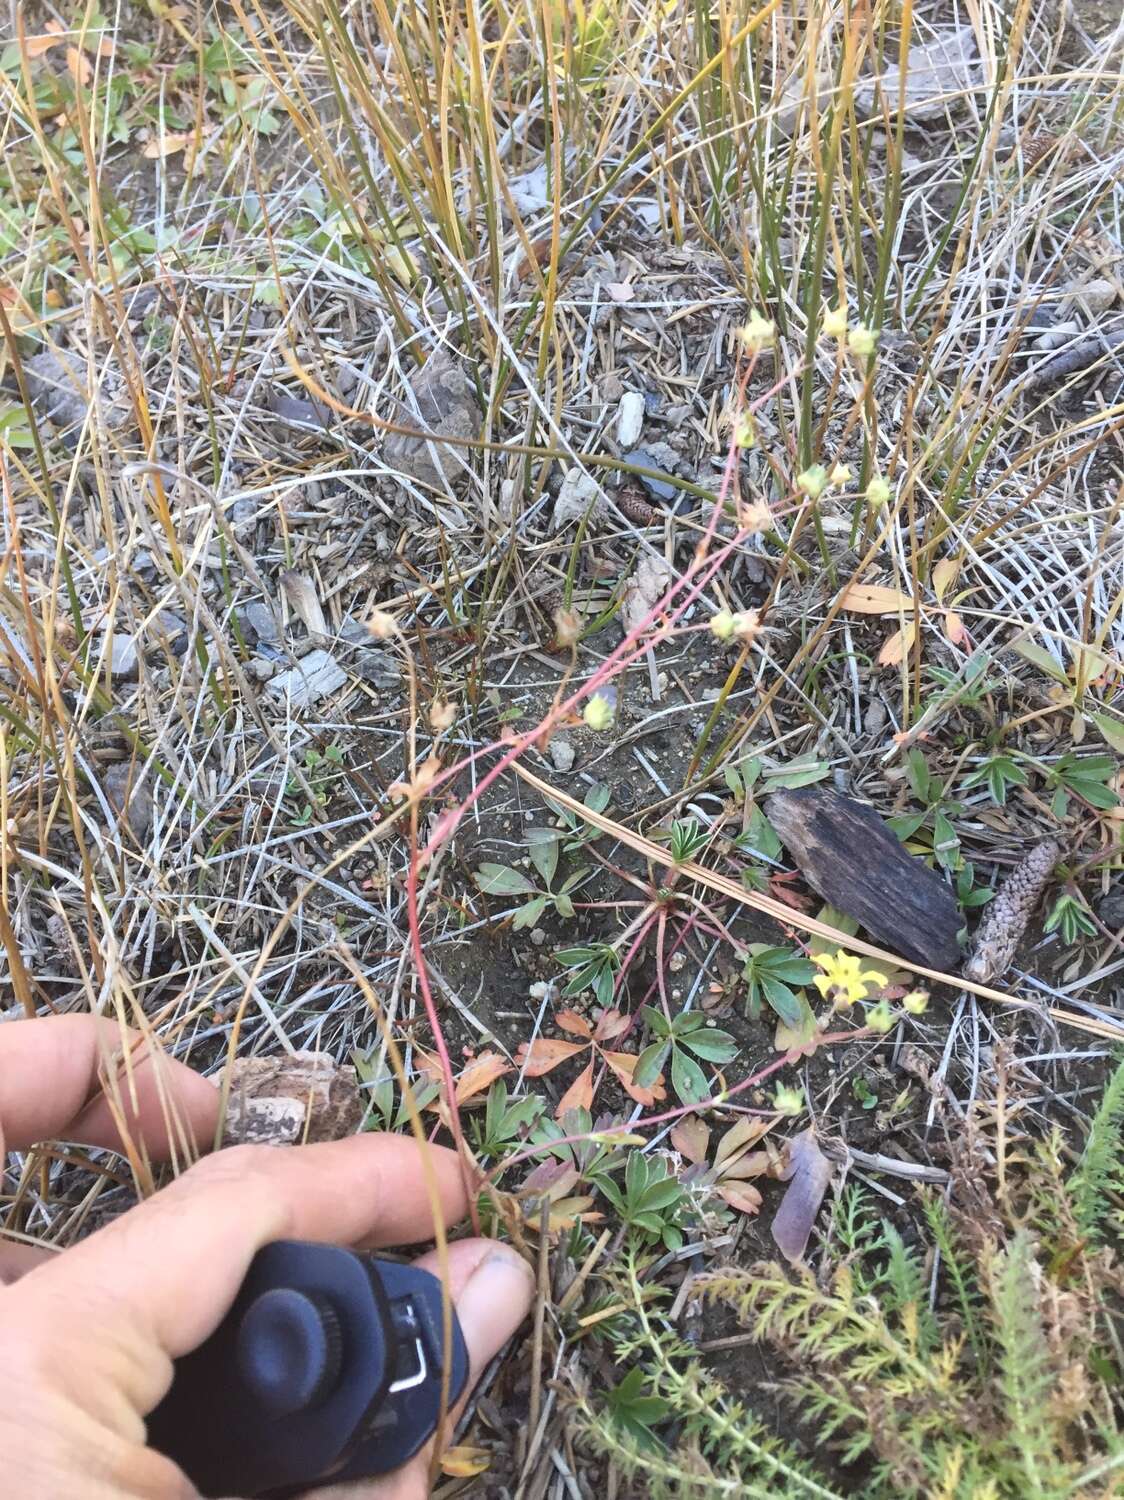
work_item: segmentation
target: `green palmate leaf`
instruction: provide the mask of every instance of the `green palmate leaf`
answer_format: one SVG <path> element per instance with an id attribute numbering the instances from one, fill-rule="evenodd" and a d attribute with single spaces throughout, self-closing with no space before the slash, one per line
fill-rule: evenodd
<path id="1" fill-rule="evenodd" d="M 797 988 L 811 982 L 817 971 L 815 965 L 790 949 L 756 944 L 752 946 L 743 972 L 749 987 L 749 1005 L 751 1013 L 758 1013 L 762 1001 L 768 1004 L 787 1027 L 799 1027 L 803 1018 L 803 1009 Z"/>
<path id="2" fill-rule="evenodd" d="M 709 1086 L 705 1075 L 699 1065 L 681 1047 L 675 1047 L 672 1052 L 671 1067 L 671 1082 L 675 1093 L 682 1103 L 692 1103 L 706 1098 L 709 1093 Z"/>
<path id="3" fill-rule="evenodd" d="M 474 878 L 479 888 L 486 894 L 505 895 L 531 894 L 535 892 L 536 888 L 531 880 L 520 872 L 510 867 L 495 863 L 483 863 L 475 873 Z"/>

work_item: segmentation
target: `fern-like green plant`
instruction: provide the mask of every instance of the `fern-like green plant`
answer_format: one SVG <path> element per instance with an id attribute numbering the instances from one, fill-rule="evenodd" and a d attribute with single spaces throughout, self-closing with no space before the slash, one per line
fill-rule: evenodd
<path id="1" fill-rule="evenodd" d="M 1111 1075 L 1092 1122 L 1079 1163 L 1071 1179 L 1071 1195 L 1076 1223 L 1080 1233 L 1093 1238 L 1099 1237 L 1103 1223 L 1109 1212 L 1108 1192 L 1122 1187 L 1121 1127 L 1124 1122 L 1124 1059 Z"/>

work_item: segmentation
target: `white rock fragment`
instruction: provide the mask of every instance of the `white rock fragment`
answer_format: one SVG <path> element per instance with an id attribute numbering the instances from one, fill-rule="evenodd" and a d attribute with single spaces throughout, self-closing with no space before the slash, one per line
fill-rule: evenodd
<path id="1" fill-rule="evenodd" d="M 579 522 L 589 511 L 593 519 L 600 507 L 600 486 L 595 477 L 573 466 L 565 474 L 553 509 L 553 528 L 556 532 L 569 524 Z"/>
<path id="2" fill-rule="evenodd" d="M 563 773 L 570 771 L 574 764 L 576 756 L 575 746 L 567 737 L 555 734 L 551 739 L 549 746 L 549 754 L 553 765 L 556 770 Z"/>
<path id="3" fill-rule="evenodd" d="M 317 648 L 304 657 L 295 667 L 276 676 L 269 682 L 267 692 L 280 701 L 289 700 L 295 709 L 305 709 L 342 688 L 348 682 L 348 674 L 328 651 Z"/>
<path id="4" fill-rule="evenodd" d="M 621 448 L 626 450 L 632 448 L 639 438 L 642 430 L 645 412 L 644 397 L 637 391 L 626 391 L 621 397 L 618 409 L 616 431 L 616 439 Z"/>

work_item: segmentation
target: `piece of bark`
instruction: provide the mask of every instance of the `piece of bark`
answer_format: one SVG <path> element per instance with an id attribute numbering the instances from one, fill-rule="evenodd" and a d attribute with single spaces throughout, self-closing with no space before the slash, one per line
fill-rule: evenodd
<path id="1" fill-rule="evenodd" d="M 930 968 L 950 970 L 961 961 L 958 933 L 963 923 L 950 886 L 918 857 L 908 853 L 894 833 L 873 809 L 824 787 L 777 791 L 766 799 L 766 815 L 809 885 L 824 899 L 859 922 L 876 940 L 905 957 Z"/>
<path id="2" fill-rule="evenodd" d="M 288 1056 L 235 1059 L 230 1067 L 230 1083 L 224 1127 L 224 1144 L 251 1143 L 279 1145 L 334 1140 L 356 1132 L 366 1110 L 354 1067 L 337 1064 L 329 1053 L 300 1050 Z M 221 1085 L 222 1074 L 213 1081 Z"/>
<path id="3" fill-rule="evenodd" d="M 1010 964 L 1051 874 L 1063 853 L 1062 845 L 1055 839 L 1047 839 L 1032 848 L 1005 879 L 987 908 L 976 934 L 971 955 L 964 971 L 966 977 L 977 983 L 986 984 L 1002 976 Z"/>

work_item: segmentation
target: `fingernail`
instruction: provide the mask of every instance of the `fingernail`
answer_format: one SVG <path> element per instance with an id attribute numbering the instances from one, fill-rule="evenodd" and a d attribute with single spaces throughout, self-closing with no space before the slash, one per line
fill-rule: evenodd
<path id="1" fill-rule="evenodd" d="M 457 1312 L 474 1368 L 478 1370 L 492 1358 L 524 1319 L 530 1307 L 534 1291 L 534 1277 L 528 1265 L 513 1251 L 498 1245 L 479 1264 L 466 1284 L 457 1303 Z"/>

